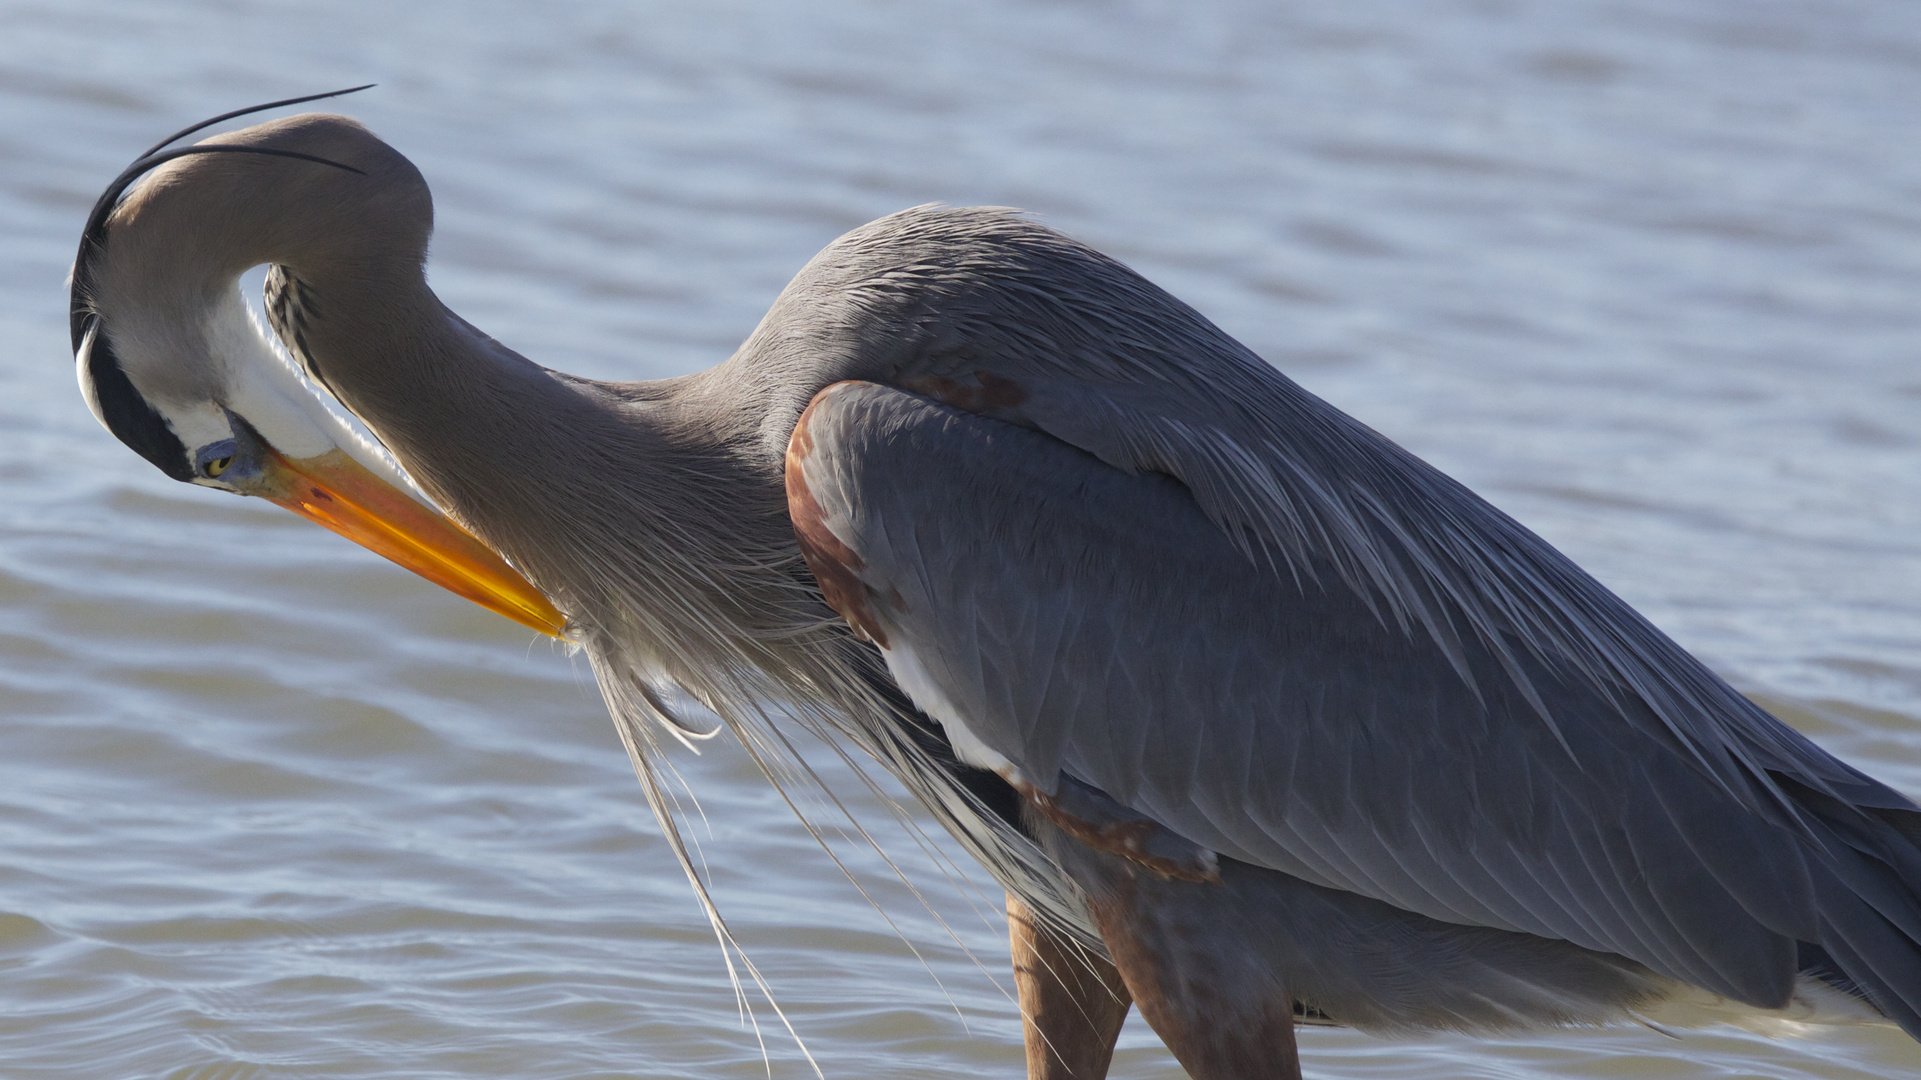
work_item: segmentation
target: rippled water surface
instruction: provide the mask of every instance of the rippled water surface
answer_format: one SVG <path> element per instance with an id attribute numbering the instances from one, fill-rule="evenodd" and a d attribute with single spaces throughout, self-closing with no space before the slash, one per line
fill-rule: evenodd
<path id="1" fill-rule="evenodd" d="M 101 432 L 74 393 L 61 286 L 87 205 L 137 150 L 184 122 L 251 102 L 377 79 L 382 87 L 341 104 L 419 163 L 439 201 L 432 282 L 454 309 L 542 363 L 597 377 L 642 378 L 695 370 L 725 358 L 804 259 L 850 226 L 925 201 L 1018 205 L 1134 264 L 1313 389 L 1462 479 L 1554 541 L 1731 679 L 1837 751 L 1911 793 L 1921 792 L 1921 145 L 1921 8 L 1911 3 L 1556 2 L 791 4 L 0 3 L 0 1073 L 3 1077 L 753 1077 L 767 1068 L 684 881 L 669 860 L 581 663 L 271 506 L 172 483 Z M 854 844 L 837 845 L 892 925 L 842 878 L 733 747 L 679 760 L 706 811 L 699 835 L 720 903 L 830 1077 L 1019 1076 L 1020 1054 L 993 891 L 973 868 L 951 879 L 854 784 L 841 785 L 939 915 Z M 1308 1073 L 1320 1077 L 1888 1076 L 1921 1072 L 1921 1048 L 1883 1028 L 1777 1042 L 1726 1032 L 1378 1041 L 1339 1031 L 1303 1034 Z M 1115 1076 L 1180 1075 L 1138 1023 L 1125 1036 Z M 812 1075 L 770 1011 L 753 1003 L 775 1075 Z"/>

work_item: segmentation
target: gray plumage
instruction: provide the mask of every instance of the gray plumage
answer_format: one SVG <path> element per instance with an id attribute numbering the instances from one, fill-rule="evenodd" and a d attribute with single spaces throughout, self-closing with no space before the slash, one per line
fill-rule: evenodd
<path id="1" fill-rule="evenodd" d="M 1119 264 L 1008 210 L 916 208 L 854 230 L 807 264 L 732 359 L 704 373 L 650 383 L 598 383 L 539 368 L 442 307 L 423 279 L 432 203 L 413 165 L 350 120 L 308 115 L 218 138 L 221 145 L 280 148 L 349 167 L 234 153 L 168 163 L 111 214 L 102 244 L 75 269 L 80 304 L 141 397 L 160 415 L 221 395 L 221 372 L 184 373 L 179 335 L 244 268 L 269 261 L 275 327 L 307 371 L 371 429 L 426 492 L 551 596 L 589 657 L 665 828 L 674 829 L 654 766 L 658 733 L 688 733 L 660 690 L 676 684 L 713 709 L 778 776 L 777 710 L 874 755 L 1056 932 L 1121 955 L 1109 901 L 1149 905 L 1141 940 L 1248 995 L 1281 995 L 1342 1022 L 1382 1029 L 1608 1023 L 1700 990 L 1760 1009 L 1784 1009 L 1813 982 L 1856 996 L 1921 1035 L 1921 819 L 1911 801 L 1834 759 L 1742 697 L 1547 544 L 1467 490 L 1291 382 L 1189 308 Z M 1083 839 L 1043 809 L 1068 795 L 1198 856 L 1194 881 Z"/>

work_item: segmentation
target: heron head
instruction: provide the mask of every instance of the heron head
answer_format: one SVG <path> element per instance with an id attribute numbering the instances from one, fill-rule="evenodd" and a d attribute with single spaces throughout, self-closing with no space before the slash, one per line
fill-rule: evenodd
<path id="1" fill-rule="evenodd" d="M 272 500 L 476 602 L 545 633 L 558 634 L 566 622 L 536 587 L 427 500 L 379 445 L 352 429 L 246 304 L 239 287 L 242 274 L 265 263 L 293 281 L 304 267 L 344 268 L 361 278 L 410 273 L 417 282 L 433 220 L 426 185 L 410 162 L 357 123 L 344 117 L 308 114 L 224 134 L 191 146 L 145 154 L 108 187 L 87 224 L 72 275 L 71 327 L 80 389 L 96 419 L 120 440 L 174 480 Z"/>

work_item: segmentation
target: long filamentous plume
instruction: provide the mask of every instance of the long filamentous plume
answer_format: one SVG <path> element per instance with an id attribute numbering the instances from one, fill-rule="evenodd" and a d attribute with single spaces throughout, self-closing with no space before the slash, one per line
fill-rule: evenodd
<path id="1" fill-rule="evenodd" d="M 658 549 L 675 555 L 650 565 L 646 576 L 620 575 L 596 565 L 599 602 L 582 607 L 606 622 L 570 626 L 569 639 L 585 653 L 663 837 L 693 889 L 725 955 L 743 1015 L 750 1015 L 738 973 L 754 983 L 805 1055 L 806 1050 L 764 978 L 732 933 L 687 842 L 681 800 L 667 779 L 674 772 L 666 757 L 676 743 L 691 750 L 718 731 L 695 726 L 672 705 L 665 687 L 676 686 L 721 720 L 823 849 L 840 865 L 840 859 L 792 792 L 796 780 L 821 791 L 910 890 L 917 892 L 908 877 L 809 764 L 779 725 L 790 721 L 833 750 L 909 832 L 919 836 L 909 812 L 870 775 L 848 745 L 885 767 L 1003 887 L 1026 900 L 1044 923 L 1084 950 L 1101 948 L 1079 891 L 1034 844 L 951 778 L 951 762 L 937 760 L 929 745 L 908 735 L 930 721 L 893 693 L 876 650 L 845 633 L 838 615 L 823 607 L 793 547 L 702 553 L 698 533 L 682 532 Z M 716 609 L 737 608 L 744 591 L 760 596 L 750 621 L 735 611 L 717 619 Z M 636 642 L 652 643 L 656 651 L 640 653 Z M 727 581 L 715 580 L 715 568 L 724 566 Z M 758 625 L 756 633 L 742 635 L 741 625 Z M 841 870 L 866 895 L 854 874 Z"/>

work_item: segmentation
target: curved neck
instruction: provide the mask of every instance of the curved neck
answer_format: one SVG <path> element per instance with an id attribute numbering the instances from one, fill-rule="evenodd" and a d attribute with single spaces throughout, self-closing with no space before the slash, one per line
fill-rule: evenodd
<path id="1" fill-rule="evenodd" d="M 471 326 L 444 306 L 418 274 L 385 278 L 310 271 L 283 264 L 269 278 L 267 306 L 276 330 L 321 385 L 367 425 L 432 497 L 476 526 L 484 527 L 495 505 L 514 506 L 544 486 L 539 479 L 565 469 L 569 442 L 607 426 L 577 389 Z"/>
<path id="2" fill-rule="evenodd" d="M 377 435 L 432 498 L 546 589 L 592 609 L 612 600 L 614 578 L 631 594 L 669 597 L 690 590 L 674 565 L 736 564 L 742 551 L 780 559 L 792 548 L 780 475 L 759 458 L 753 420 L 744 410 L 714 411 L 691 379 L 613 385 L 574 378 L 537 365 L 467 323 L 444 306 L 422 281 L 377 281 L 282 270 L 276 315 L 284 338 L 297 343 L 316 378 Z"/>

